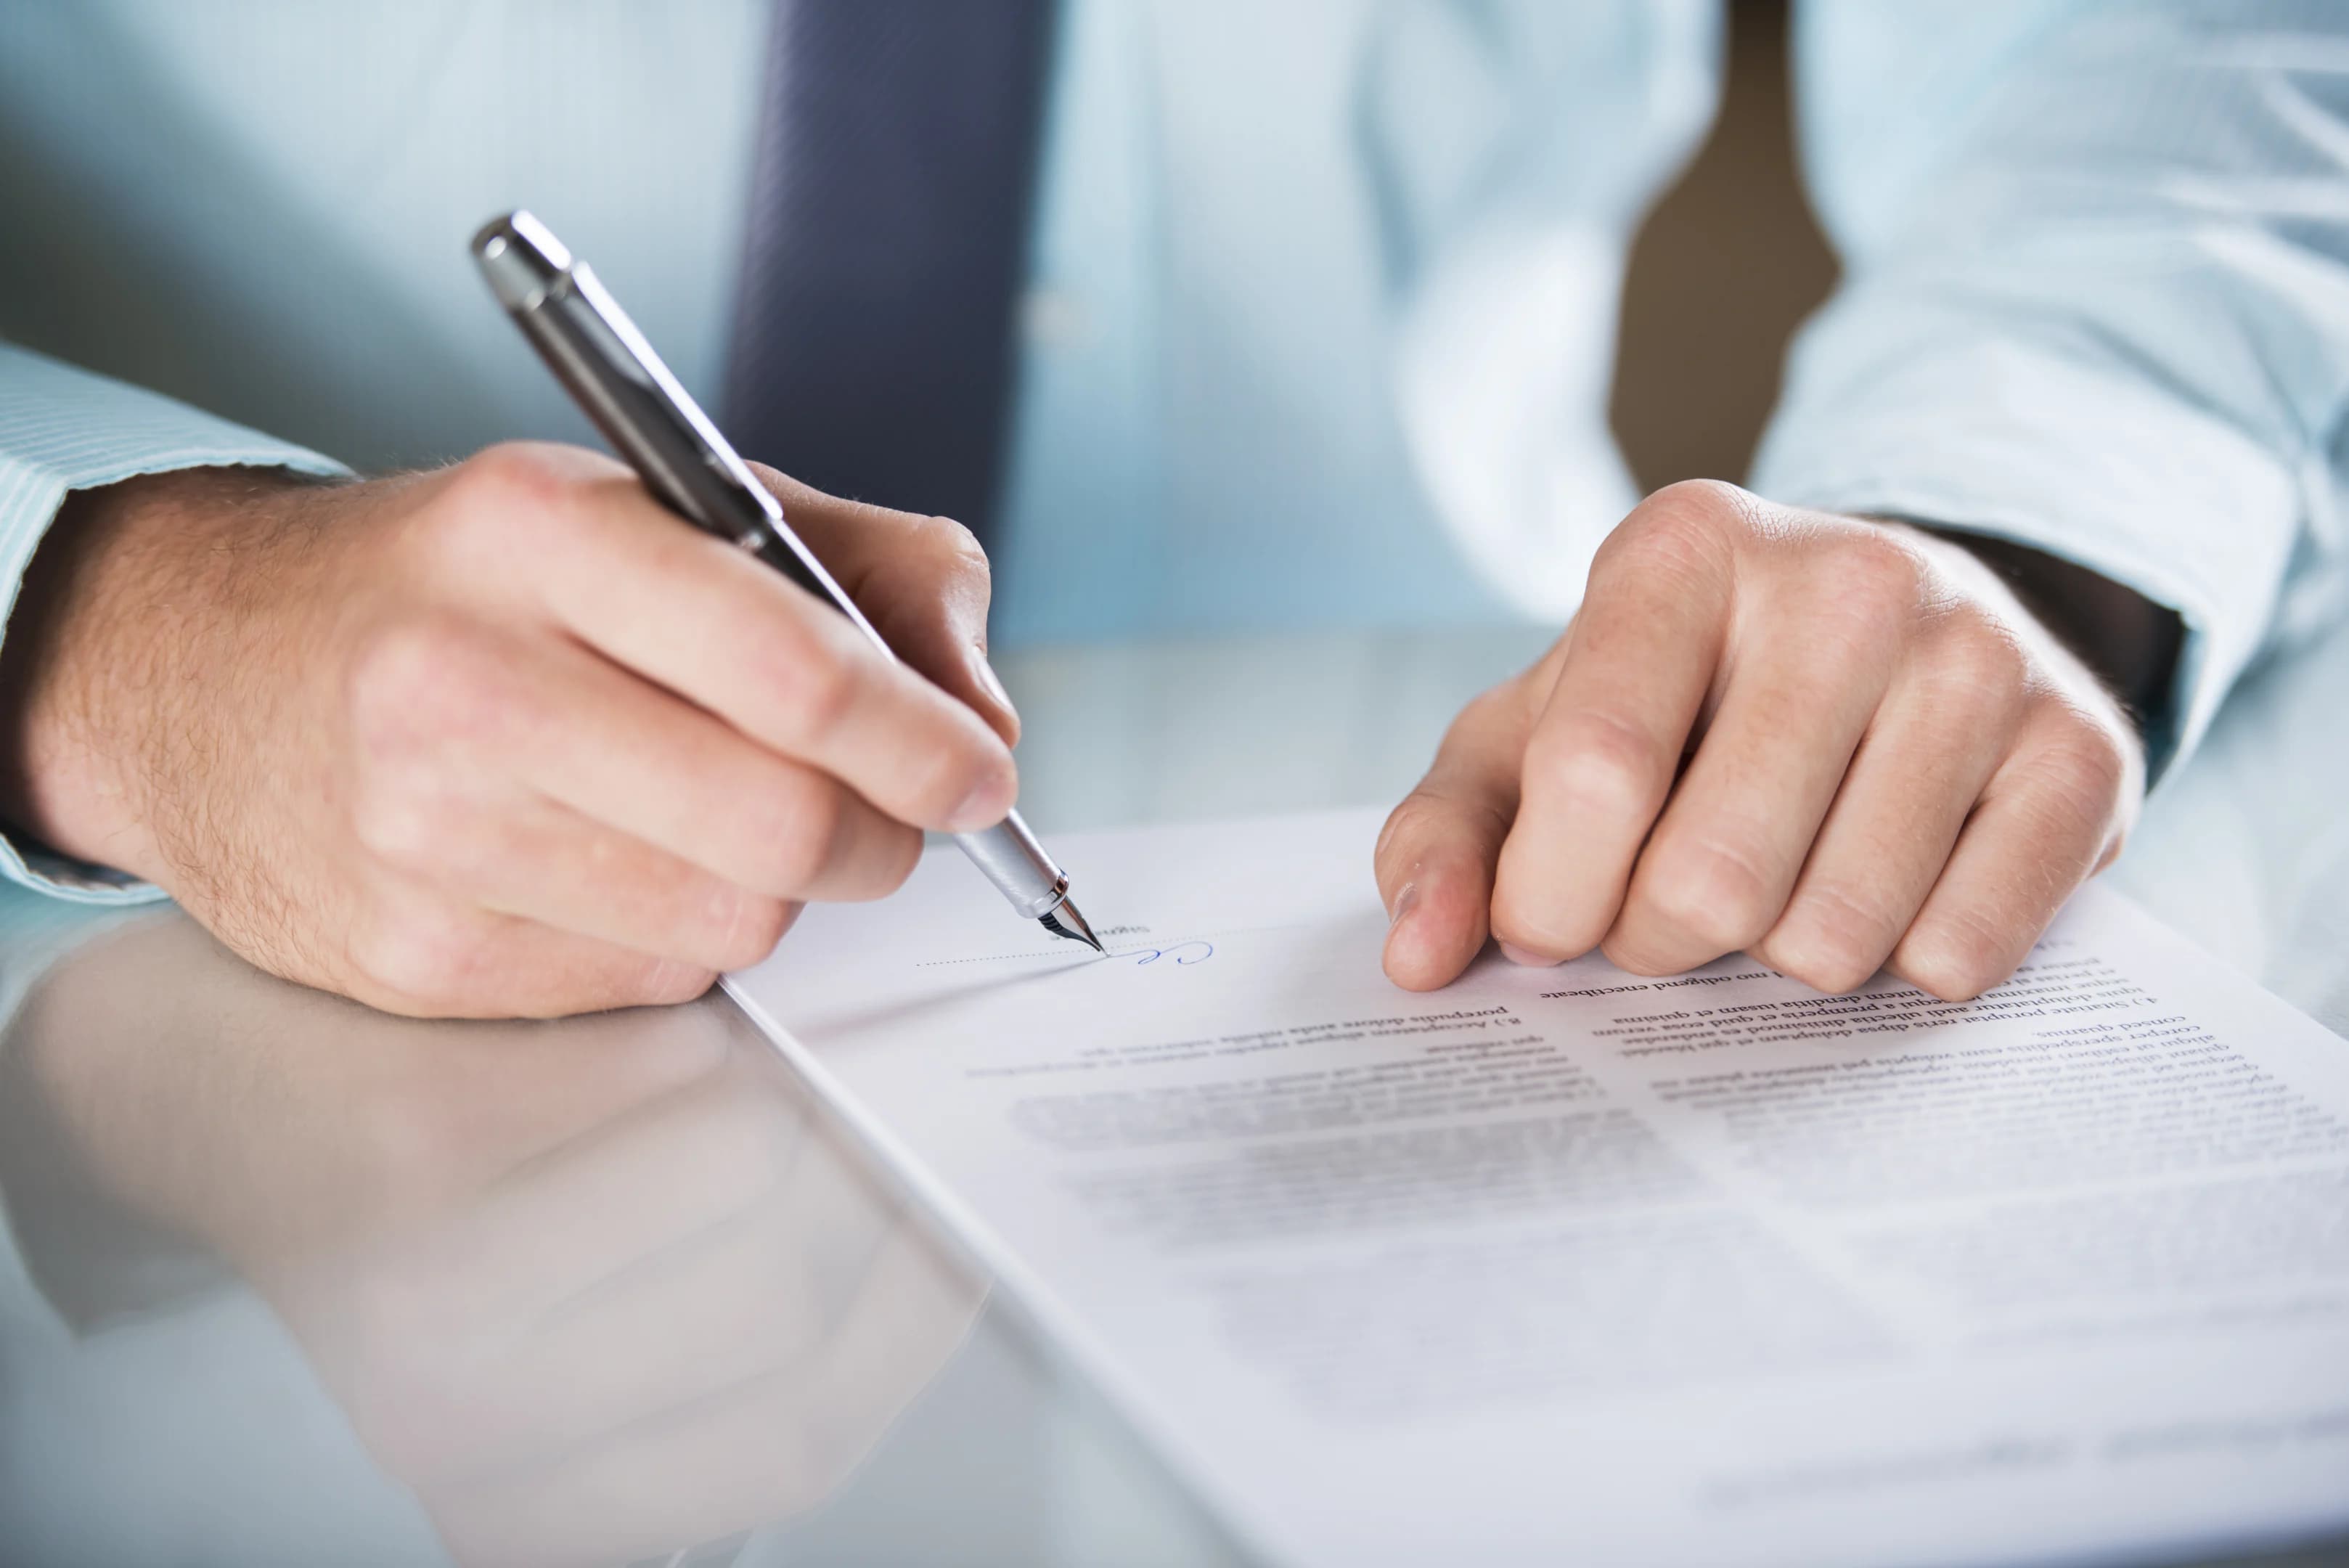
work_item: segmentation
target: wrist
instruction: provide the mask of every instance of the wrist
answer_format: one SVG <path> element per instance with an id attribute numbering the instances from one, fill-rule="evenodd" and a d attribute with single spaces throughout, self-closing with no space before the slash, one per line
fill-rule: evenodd
<path id="1" fill-rule="evenodd" d="M 0 821 L 63 854 L 157 881 L 164 870 L 155 829 L 154 786 L 171 772 L 160 756 L 182 732 L 174 717 L 205 711 L 191 698 L 208 647 L 235 618 L 219 614 L 222 599 L 253 561 L 245 527 L 262 502 L 316 484 L 275 470 L 196 469 L 143 476 L 69 495 L 31 561 L 0 647 Z"/>

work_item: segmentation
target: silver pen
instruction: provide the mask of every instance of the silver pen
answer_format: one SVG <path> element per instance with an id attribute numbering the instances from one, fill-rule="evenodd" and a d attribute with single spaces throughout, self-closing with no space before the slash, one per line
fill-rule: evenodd
<path id="1" fill-rule="evenodd" d="M 492 291 L 569 392 L 654 495 L 688 522 L 748 551 L 842 612 L 893 660 L 894 651 L 786 523 L 780 503 L 754 476 L 587 267 L 529 213 L 518 210 L 484 225 L 471 248 Z M 1058 936 L 1102 949 L 1100 942 L 1068 896 L 1069 880 L 1015 811 L 992 829 L 953 836 L 959 847 L 1019 913 Z"/>

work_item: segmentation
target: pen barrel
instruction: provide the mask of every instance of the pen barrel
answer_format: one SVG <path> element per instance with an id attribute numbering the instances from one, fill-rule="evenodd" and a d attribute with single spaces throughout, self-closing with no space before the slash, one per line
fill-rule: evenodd
<path id="1" fill-rule="evenodd" d="M 954 835 L 955 842 L 971 862 L 991 881 L 1024 919 L 1040 919 L 1061 906 L 1068 888 L 1068 878 L 1050 857 L 1016 811 L 996 826 L 984 831 Z"/>

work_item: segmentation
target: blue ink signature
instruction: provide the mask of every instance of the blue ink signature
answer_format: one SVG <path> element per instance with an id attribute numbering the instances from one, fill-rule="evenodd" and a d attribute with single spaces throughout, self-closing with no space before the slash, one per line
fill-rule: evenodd
<path id="1" fill-rule="evenodd" d="M 1214 955 L 1213 944 L 1204 940 L 1191 940 L 1163 948 L 1135 949 L 1123 955 L 1134 958 L 1137 967 L 1155 962 L 1164 958 L 1171 958 L 1177 966 L 1186 966 L 1204 961 Z"/>

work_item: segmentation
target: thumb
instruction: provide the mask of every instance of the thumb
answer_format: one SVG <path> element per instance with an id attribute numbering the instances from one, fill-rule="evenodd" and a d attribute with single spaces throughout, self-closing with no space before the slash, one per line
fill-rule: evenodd
<path id="1" fill-rule="evenodd" d="M 991 597 L 991 578 L 986 556 L 969 531 L 950 519 L 905 513 L 830 495 L 754 462 L 750 469 L 781 502 L 787 520 L 901 659 L 978 713 L 1009 746 L 1018 741 L 1020 721 L 987 657 L 987 617 Z"/>
<path id="2" fill-rule="evenodd" d="M 1378 885 L 1392 922 L 1382 955 L 1385 972 L 1397 984 L 1413 992 L 1435 989 L 1456 978 L 1482 949 L 1487 938 L 1490 903 L 1497 859 L 1517 809 L 1521 760 L 1532 714 L 1526 695 L 1527 672 L 1486 692 L 1469 705 L 1451 727 L 1428 774 L 1389 816 L 1373 855 Z"/>

